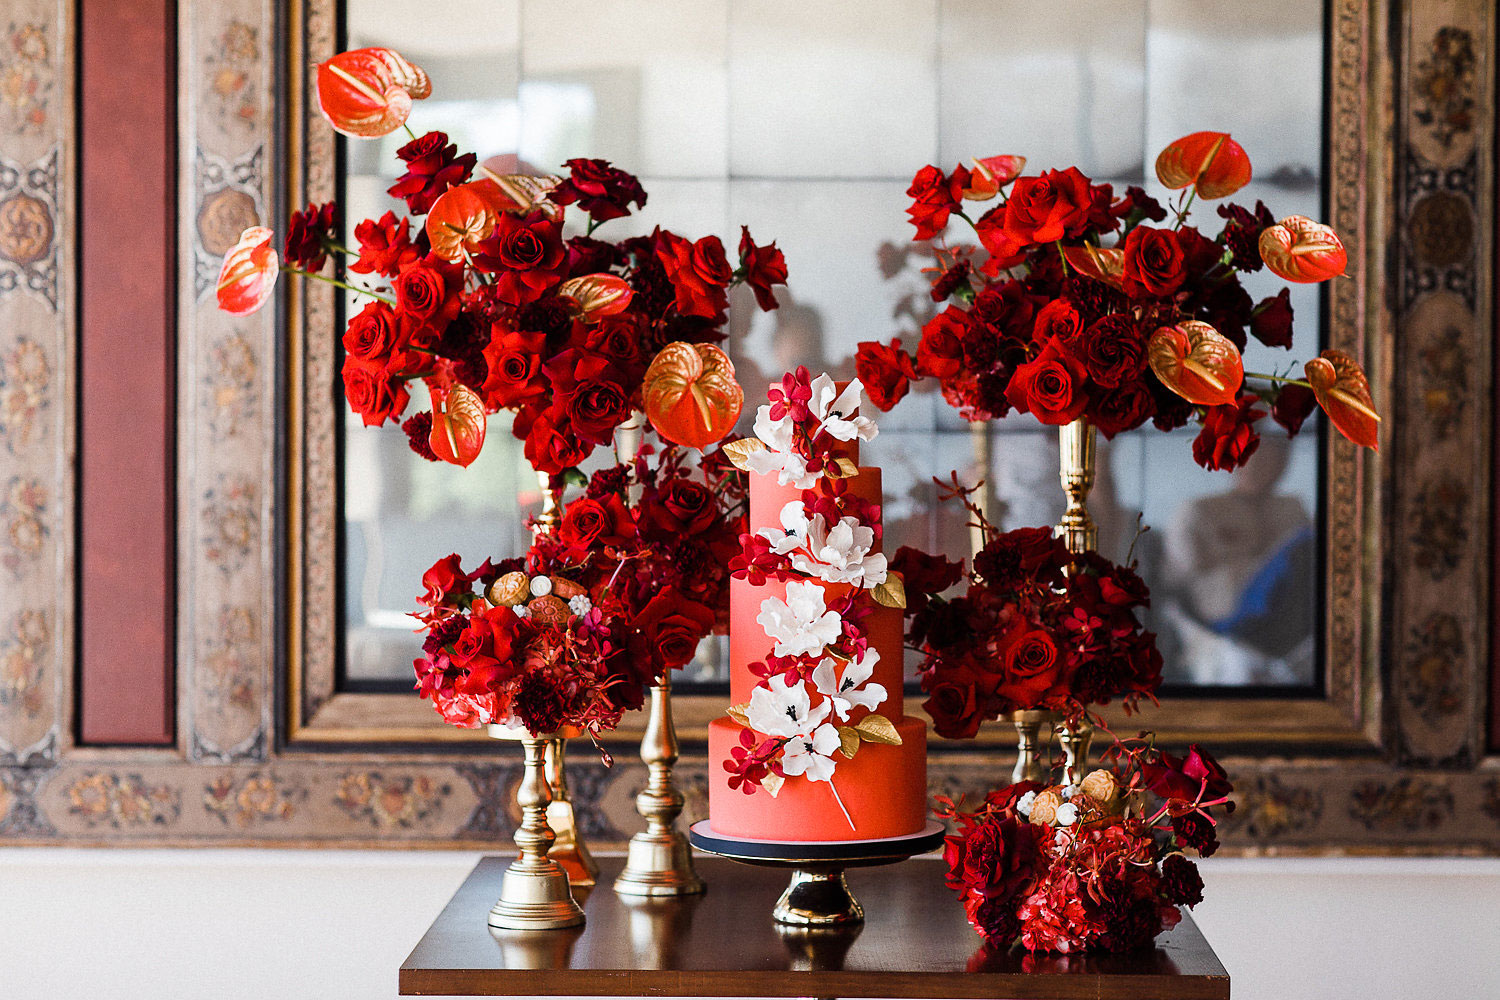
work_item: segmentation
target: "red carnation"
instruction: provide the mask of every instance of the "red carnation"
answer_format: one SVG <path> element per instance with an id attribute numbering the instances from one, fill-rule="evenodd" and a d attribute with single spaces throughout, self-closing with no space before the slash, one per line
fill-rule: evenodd
<path id="1" fill-rule="evenodd" d="M 775 242 L 765 246 L 757 246 L 749 234 L 748 227 L 742 226 L 742 234 L 738 249 L 745 282 L 752 287 L 758 306 L 764 311 L 772 311 L 780 306 L 772 290 L 772 285 L 785 285 L 788 277 L 788 272 L 783 253 L 776 246 Z"/>
<path id="2" fill-rule="evenodd" d="M 398 149 L 397 156 L 407 165 L 407 171 L 387 190 L 391 196 L 404 199 L 413 214 L 426 214 L 438 197 L 451 187 L 465 183 L 478 160 L 473 152 L 458 156 L 456 145 L 449 144 L 447 135 L 440 131 L 432 131 L 407 143 Z"/>
<path id="3" fill-rule="evenodd" d="M 1086 228 L 1093 199 L 1090 182 L 1077 168 L 1071 167 L 1064 171 L 1048 171 L 1037 177 L 1022 177 L 1015 181 L 1007 203 L 1002 227 L 1005 237 L 1013 243 L 1024 245 L 1047 243 L 1067 237 L 1077 237 Z"/>
<path id="4" fill-rule="evenodd" d="M 1185 256 L 1174 231 L 1138 225 L 1125 238 L 1122 286 L 1125 293 L 1133 298 L 1169 295 L 1181 286 L 1186 277 Z"/>
<path id="5" fill-rule="evenodd" d="M 305 210 L 292 213 L 284 246 L 285 263 L 289 266 L 300 267 L 313 272 L 319 271 L 326 260 L 329 248 L 337 239 L 335 228 L 336 204 L 331 201 L 319 206 L 309 205 Z"/>
<path id="6" fill-rule="evenodd" d="M 1038 356 L 1016 370 L 1006 390 L 1006 399 L 1019 411 L 1032 413 L 1042 423 L 1052 425 L 1067 424 L 1082 415 L 1087 405 L 1087 395 L 1084 389 L 1086 374 L 1084 366 L 1056 339 L 1047 342 Z"/>
<path id="7" fill-rule="evenodd" d="M 946 175 L 937 167 L 928 164 L 918 171 L 906 193 L 915 200 L 907 212 L 917 231 L 914 240 L 930 240 L 945 228 L 952 212 L 959 207 L 963 189 L 969 185 L 971 172 L 963 166 L 956 167 L 952 175 Z"/>
<path id="8" fill-rule="evenodd" d="M 1254 406 L 1257 397 L 1243 394 L 1235 404 L 1209 407 L 1203 422 L 1203 428 L 1192 444 L 1193 460 L 1208 470 L 1231 471 L 1245 464 L 1258 447 L 1261 438 L 1252 425 L 1265 415 L 1265 411 Z"/>
<path id="9" fill-rule="evenodd" d="M 877 342 L 860 342 L 857 347 L 856 370 L 870 400 L 880 411 L 888 411 L 908 393 L 911 381 L 917 378 L 912 359 L 901 347 L 900 338 L 893 338 L 888 346 Z"/>
<path id="10" fill-rule="evenodd" d="M 727 286 L 732 277 L 722 243 L 716 236 L 707 236 L 694 243 L 667 231 L 658 230 L 656 234 L 656 255 L 673 286 L 677 311 L 683 315 L 714 319 L 722 315 L 727 307 Z"/>
<path id="11" fill-rule="evenodd" d="M 648 196 L 634 175 L 613 166 L 607 160 L 576 158 L 568 160 L 564 165 L 570 170 L 570 176 L 559 183 L 549 195 L 549 200 L 559 205 L 578 204 L 596 223 L 630 215 L 632 202 L 637 208 L 644 208 Z"/>
<path id="12" fill-rule="evenodd" d="M 393 212 L 388 211 L 378 220 L 365 219 L 356 226 L 355 236 L 359 246 L 359 258 L 348 266 L 351 271 L 364 274 L 375 273 L 392 278 L 404 267 L 420 259 L 422 255 L 409 237 L 409 221 L 404 218 L 398 220 Z"/>

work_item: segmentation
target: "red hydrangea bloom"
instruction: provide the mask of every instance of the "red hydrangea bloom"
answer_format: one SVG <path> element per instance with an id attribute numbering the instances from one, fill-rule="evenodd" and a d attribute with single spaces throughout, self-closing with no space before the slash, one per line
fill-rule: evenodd
<path id="1" fill-rule="evenodd" d="M 412 214 L 426 214 L 438 197 L 451 188 L 467 181 L 477 161 L 477 154 L 469 153 L 458 156 L 456 144 L 450 144 L 447 135 L 440 131 L 432 131 L 403 145 L 397 152 L 397 156 L 406 164 L 406 172 L 387 190 L 391 196 L 404 199 Z"/>

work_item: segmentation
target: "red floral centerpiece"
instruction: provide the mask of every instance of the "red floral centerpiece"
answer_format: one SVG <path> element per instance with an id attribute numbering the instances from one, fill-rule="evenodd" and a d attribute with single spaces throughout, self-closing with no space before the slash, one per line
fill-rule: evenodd
<path id="1" fill-rule="evenodd" d="M 1086 949 L 1120 952 L 1145 946 L 1180 921 L 1179 906 L 1201 902 L 1203 882 L 1188 852 L 1209 857 L 1218 847 L 1212 810 L 1232 811 L 1232 787 L 1218 762 L 1195 744 L 1181 760 L 1159 749 L 1145 738 L 1117 742 L 1105 755 L 1109 765 L 1091 772 L 1076 785 L 1052 786 L 1030 781 L 1007 785 L 988 794 L 982 807 L 969 813 L 940 795 L 940 814 L 954 820 L 958 831 L 946 841 L 947 885 L 959 895 L 970 922 L 991 947 L 1007 948 L 1018 940 L 1026 950 L 1066 953 Z"/>
<path id="2" fill-rule="evenodd" d="M 1241 354 L 1250 336 L 1270 347 L 1291 348 L 1293 313 L 1287 289 L 1256 304 L 1241 285 L 1239 276 L 1266 268 L 1290 282 L 1317 282 L 1343 275 L 1348 257 L 1334 230 L 1299 215 L 1277 219 L 1258 201 L 1253 210 L 1228 202 L 1217 209 L 1223 228 L 1212 237 L 1188 222 L 1194 198 L 1221 199 L 1249 183 L 1252 167 L 1243 149 L 1226 133 L 1199 132 L 1170 144 L 1156 160 L 1157 179 L 1169 190 L 1182 190 L 1171 211 L 1135 185 L 1118 197 L 1110 184 L 1095 184 L 1075 167 L 1023 177 L 1024 157 L 991 157 L 946 173 L 931 165 L 918 172 L 909 191 L 916 240 L 930 242 L 941 266 L 931 288 L 932 300 L 949 305 L 924 326 L 914 355 L 897 340 L 859 344 L 857 369 L 876 405 L 888 410 L 906 394 L 912 382 L 936 378 L 946 400 L 972 422 L 1029 412 L 1043 424 L 1062 425 L 1084 419 L 1108 438 L 1147 423 L 1168 431 L 1196 420 L 1203 426 L 1192 447 L 1195 461 L 1209 469 L 1232 471 L 1252 455 L 1260 440 L 1254 425 L 1269 412 L 1293 436 L 1317 404 L 1344 436 L 1363 447 L 1378 447 L 1378 419 L 1361 366 L 1344 352 L 1329 349 L 1303 366 L 1304 379 L 1244 371 Z M 942 237 L 953 218 L 968 224 L 979 243 L 946 245 Z M 995 204 L 973 219 L 967 204 Z"/>

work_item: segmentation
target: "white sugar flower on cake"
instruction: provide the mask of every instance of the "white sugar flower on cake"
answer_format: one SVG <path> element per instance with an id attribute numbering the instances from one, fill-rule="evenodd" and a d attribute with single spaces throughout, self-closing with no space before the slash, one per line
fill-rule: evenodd
<path id="1" fill-rule="evenodd" d="M 786 585 L 786 601 L 771 596 L 762 602 L 756 621 L 775 642 L 774 651 L 775 656 L 814 656 L 820 654 L 824 648 L 836 642 L 842 632 L 842 621 L 838 613 L 826 609 L 822 589 L 815 583 L 793 580 Z"/>
<path id="2" fill-rule="evenodd" d="M 824 723 L 808 734 L 794 737 L 785 745 L 780 762 L 783 773 L 789 777 L 805 776 L 809 780 L 831 782 L 837 766 L 832 755 L 839 750 L 842 742 L 834 726 Z"/>
<path id="3" fill-rule="evenodd" d="M 813 670 L 812 681 L 817 691 L 825 697 L 824 705 L 832 704 L 832 710 L 840 721 L 847 721 L 850 711 L 857 706 L 873 712 L 888 696 L 884 686 L 878 683 L 867 683 L 880 659 L 877 650 L 869 648 L 861 655 L 844 666 L 842 677 L 837 674 L 838 660 L 826 658 Z"/>
<path id="4" fill-rule="evenodd" d="M 752 729 L 767 736 L 786 738 L 805 736 L 824 722 L 832 708 L 828 701 L 822 701 L 815 709 L 810 706 L 810 695 L 804 682 L 790 683 L 786 674 L 779 674 L 770 678 L 767 686 L 757 686 L 752 692 L 746 715 Z"/>
<path id="5" fill-rule="evenodd" d="M 857 378 L 849 382 L 843 392 L 839 393 L 833 379 L 825 373 L 811 381 L 812 397 L 808 405 L 821 430 L 840 441 L 851 441 L 857 438 L 863 441 L 872 441 L 878 431 L 874 421 L 858 415 L 863 389 L 862 382 Z"/>
<path id="6" fill-rule="evenodd" d="M 888 574 L 886 556 L 871 552 L 875 542 L 874 530 L 852 516 L 845 516 L 830 528 L 821 512 L 809 517 L 802 501 L 791 501 L 784 506 L 780 515 L 782 531 L 771 528 L 762 529 L 759 534 L 770 542 L 773 553 L 789 556 L 792 567 L 799 572 L 832 583 L 845 583 L 868 589 L 885 582 Z"/>
<path id="7" fill-rule="evenodd" d="M 762 475 L 776 473 L 779 486 L 792 485 L 799 489 L 812 489 L 818 481 L 819 474 L 809 470 L 805 459 L 794 450 L 795 423 L 789 414 L 777 421 L 770 417 L 771 406 L 766 404 L 759 407 L 753 429 L 755 435 L 766 447 L 749 453 L 746 460 L 748 471 Z"/>

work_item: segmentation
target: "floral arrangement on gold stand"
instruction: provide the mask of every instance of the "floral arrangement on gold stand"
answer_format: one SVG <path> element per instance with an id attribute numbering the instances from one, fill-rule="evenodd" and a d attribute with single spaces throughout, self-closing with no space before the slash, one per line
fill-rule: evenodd
<path id="1" fill-rule="evenodd" d="M 367 427 L 397 421 L 422 459 L 468 467 L 483 449 L 490 414 L 506 411 L 549 505 L 528 553 L 465 570 L 457 553 L 436 561 L 423 577 L 424 654 L 415 660 L 416 688 L 449 723 L 522 740 L 525 750 L 521 855 L 505 885 L 518 909 L 496 908 L 491 925 L 533 929 L 573 922 L 557 888 L 558 859 L 585 885 L 595 873 L 567 799 L 563 740 L 576 733 L 596 741 L 652 691 L 657 718 L 671 710 L 664 672 L 681 667 L 727 609 L 727 575 L 713 550 L 738 536 L 731 468 L 713 450 L 738 417 L 743 396 L 722 350 L 730 286 L 748 284 L 762 310 L 778 307 L 773 288 L 787 279 L 781 252 L 741 231 L 734 265 L 716 235 L 692 240 L 665 230 L 614 242 L 595 237 L 597 227 L 644 207 L 648 196 L 636 177 L 599 159 L 570 159 L 566 176 L 497 175 L 435 130 L 419 135 L 407 125 L 415 103 L 431 95 L 431 83 L 422 69 L 388 48 L 367 48 L 337 54 L 317 66 L 318 108 L 336 130 L 352 138 L 376 138 L 404 128 L 412 139 L 396 152 L 406 171 L 388 191 L 407 208 L 358 223 L 354 249 L 341 243 L 337 204 L 310 205 L 292 215 L 280 255 L 269 227 L 251 227 L 225 256 L 215 291 L 221 310 L 243 317 L 266 304 L 282 271 L 337 286 L 364 301 L 341 336 L 343 398 Z M 595 450 L 637 427 L 643 410 L 661 441 L 589 477 L 579 469 Z M 670 760 L 650 747 L 654 788 L 670 787 Z M 648 832 L 661 826 L 661 811 L 653 810 Z M 564 836 L 547 827 L 548 806 Z M 536 856 L 556 848 L 556 861 Z"/>

